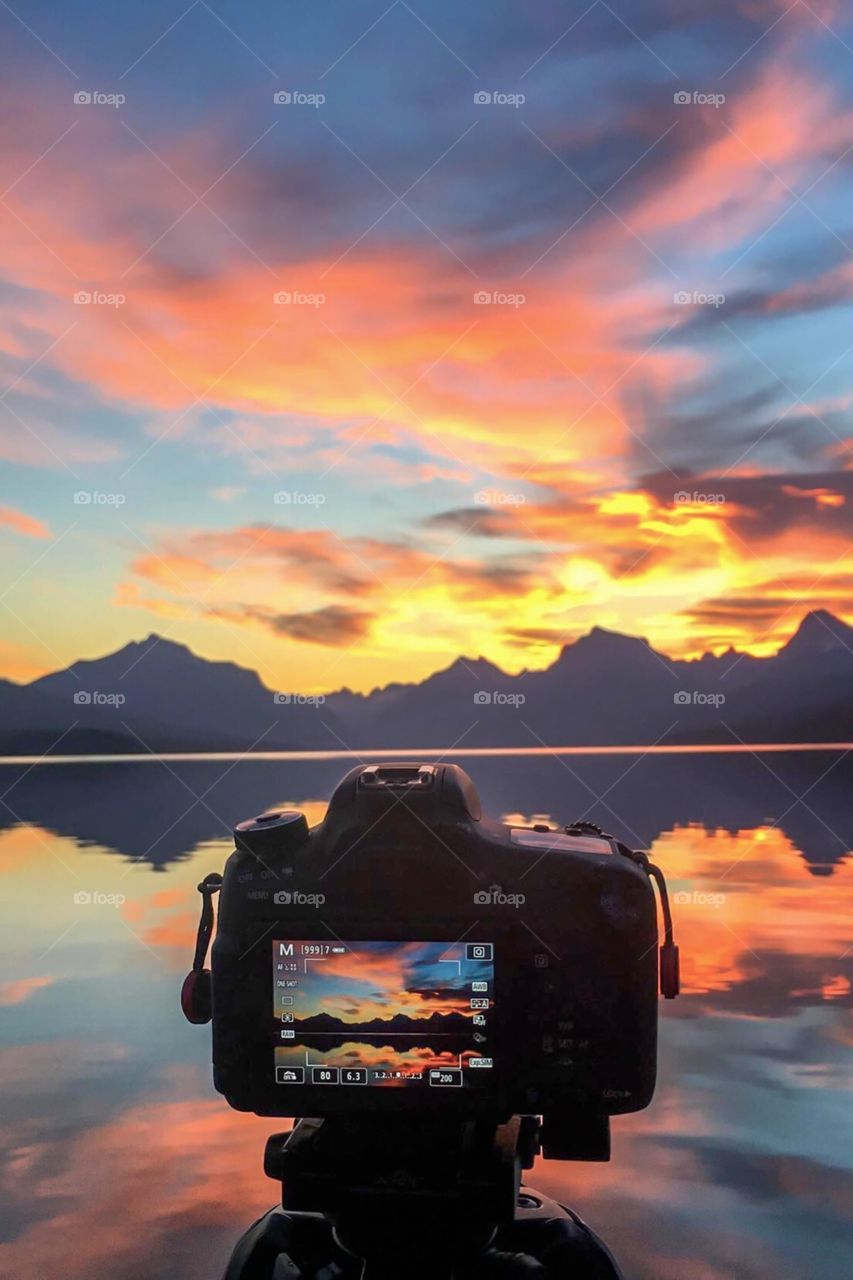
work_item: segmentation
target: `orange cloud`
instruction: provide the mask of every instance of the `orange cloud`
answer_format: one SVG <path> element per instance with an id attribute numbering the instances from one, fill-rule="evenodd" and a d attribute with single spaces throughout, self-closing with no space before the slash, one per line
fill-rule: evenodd
<path id="1" fill-rule="evenodd" d="M 16 509 L 8 507 L 0 507 L 0 525 L 7 527 L 22 535 L 38 539 L 51 539 L 53 535 L 45 523 Z"/>
<path id="2" fill-rule="evenodd" d="M 54 983 L 56 979 L 51 976 L 35 976 L 11 981 L 0 985 L 0 1005 L 4 1006 L 22 1004 L 36 992 Z"/>
<path id="3" fill-rule="evenodd" d="M 39 293 L 27 355 L 38 356 L 52 336 L 59 338 L 49 361 L 76 382 L 89 382 L 106 399 L 157 413 L 150 432 L 175 440 L 200 432 L 191 412 L 196 396 L 219 408 L 259 417 L 227 428 L 206 422 L 204 429 L 252 463 L 252 452 L 274 467 L 285 463 L 288 431 L 277 415 L 300 415 L 310 448 L 314 429 L 331 428 L 338 438 L 325 446 L 331 466 L 349 442 L 415 441 L 438 460 L 415 464 L 409 480 L 464 475 L 474 468 L 525 469 L 552 457 L 562 464 L 621 455 L 625 435 L 618 393 L 596 403 L 642 356 L 643 376 L 668 385 L 696 364 L 694 358 L 651 346 L 650 333 L 663 305 L 644 284 L 644 268 L 633 240 L 624 246 L 623 270 L 584 260 L 597 232 L 579 231 L 580 254 L 501 291 L 524 301 L 479 304 L 477 281 L 438 248 L 386 243 L 377 249 L 363 244 L 344 258 L 345 243 L 295 262 L 287 244 L 266 268 L 228 241 L 213 271 L 179 274 L 150 247 L 193 201 L 143 147 L 134 147 L 118 121 L 86 120 L 86 154 L 103 154 L 126 217 L 114 216 L 107 235 L 99 234 L 105 211 L 76 157 L 76 133 L 40 161 L 9 196 L 10 212 L 0 207 L 6 247 L 0 263 L 9 278 Z M 162 150 L 164 161 L 202 190 L 223 171 L 209 139 L 185 139 Z M 54 124 L 47 107 L 18 135 L 8 138 L 7 171 L 12 179 L 29 168 Z M 196 260 L 200 221 L 209 233 L 211 215 L 199 207 L 176 224 L 166 243 Z M 123 299 L 115 305 L 74 305 L 74 294 L 98 292 Z M 483 285 L 490 298 L 501 281 Z"/>

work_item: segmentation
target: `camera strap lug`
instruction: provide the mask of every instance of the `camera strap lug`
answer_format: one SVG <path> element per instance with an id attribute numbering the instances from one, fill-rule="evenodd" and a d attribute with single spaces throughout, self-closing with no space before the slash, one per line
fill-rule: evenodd
<path id="1" fill-rule="evenodd" d="M 222 874 L 210 872 L 197 887 L 202 897 L 202 905 L 192 969 L 184 981 L 181 992 L 181 1006 L 187 1020 L 194 1025 L 205 1024 L 211 1020 L 212 1012 L 211 989 L 211 971 L 204 966 L 214 922 L 213 896 L 222 886 Z"/>
<path id="2" fill-rule="evenodd" d="M 619 848 L 647 873 L 657 886 L 660 899 L 664 925 L 664 940 L 660 948 L 659 965 L 660 994 L 666 999 L 674 999 L 680 994 L 680 965 L 679 948 L 674 942 L 672 918 L 666 882 L 663 871 L 649 860 L 648 855 L 642 850 L 631 850 L 619 842 Z"/>

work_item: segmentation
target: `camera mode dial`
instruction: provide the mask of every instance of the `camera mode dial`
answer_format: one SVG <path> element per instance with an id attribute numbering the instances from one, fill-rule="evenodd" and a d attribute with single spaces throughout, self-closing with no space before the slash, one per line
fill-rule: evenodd
<path id="1" fill-rule="evenodd" d="M 261 857 L 271 857 L 290 853 L 309 839 L 309 829 L 305 815 L 299 810 L 273 810 L 237 824 L 234 830 L 235 845 L 239 850 Z"/>

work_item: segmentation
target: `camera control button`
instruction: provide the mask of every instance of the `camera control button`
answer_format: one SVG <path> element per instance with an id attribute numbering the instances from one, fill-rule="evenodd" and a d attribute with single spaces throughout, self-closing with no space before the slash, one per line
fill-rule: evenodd
<path id="1" fill-rule="evenodd" d="M 429 1073 L 429 1085 L 435 1087 L 461 1087 L 463 1083 L 463 1078 L 462 1071 L 458 1069 L 432 1069 Z"/>
<path id="2" fill-rule="evenodd" d="M 274 810 L 242 822 L 234 828 L 235 845 L 241 852 L 260 857 L 269 857 L 291 853 L 309 839 L 308 824 L 304 814 L 294 810 Z"/>
<path id="3" fill-rule="evenodd" d="M 312 1067 L 312 1084 L 339 1084 L 339 1068 L 335 1067 Z"/>
<path id="4" fill-rule="evenodd" d="M 363 1085 L 368 1083 L 368 1073 L 367 1068 L 341 1068 L 341 1074 L 340 1083 L 352 1085 Z"/>
<path id="5" fill-rule="evenodd" d="M 304 1083 L 305 1071 L 304 1067 L 294 1067 L 276 1066 L 276 1083 L 281 1084 L 300 1084 Z"/>

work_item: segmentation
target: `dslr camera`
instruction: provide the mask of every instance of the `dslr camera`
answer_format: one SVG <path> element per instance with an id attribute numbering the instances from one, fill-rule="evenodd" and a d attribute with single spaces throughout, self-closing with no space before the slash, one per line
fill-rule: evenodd
<path id="1" fill-rule="evenodd" d="M 183 1007 L 191 1021 L 212 1021 L 214 1085 L 233 1108 L 263 1116 L 316 1117 L 424 1117 L 504 1123 L 514 1116 L 540 1116 L 544 1155 L 560 1159 L 608 1159 L 610 1116 L 642 1110 L 656 1088 L 657 994 L 673 997 L 678 990 L 678 964 L 663 876 L 646 858 L 587 822 L 560 827 L 507 825 L 484 815 L 474 783 L 456 764 L 404 764 L 355 767 L 337 786 L 323 821 L 310 829 L 302 812 L 273 810 L 238 824 L 225 872 L 200 884 L 205 901 L 194 967 L 184 986 Z M 222 885 L 211 971 L 203 967 L 213 921 L 211 895 Z M 659 940 L 653 879 L 658 881 L 664 918 L 663 947 Z"/>

